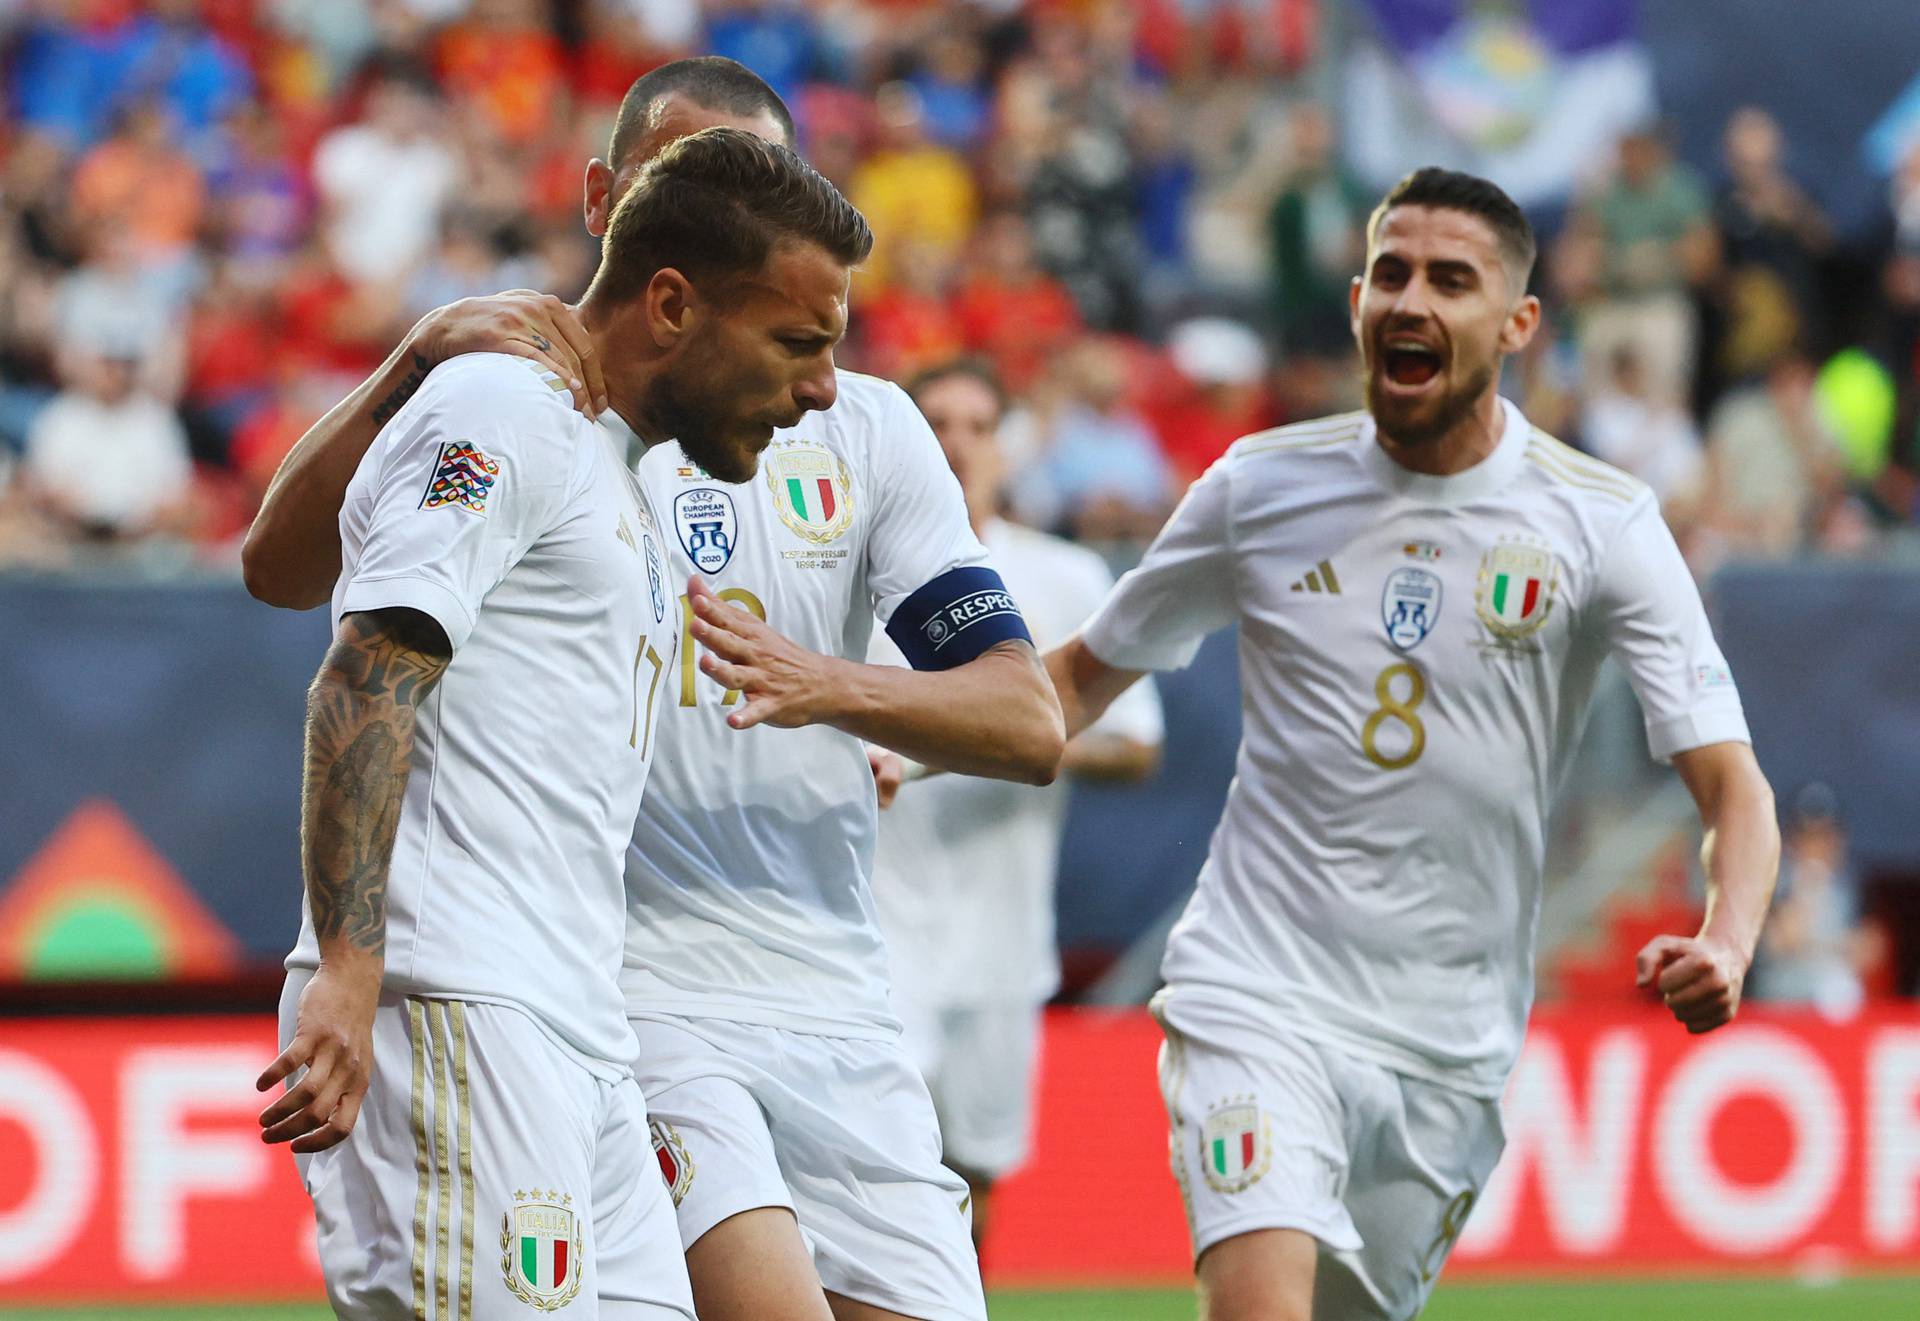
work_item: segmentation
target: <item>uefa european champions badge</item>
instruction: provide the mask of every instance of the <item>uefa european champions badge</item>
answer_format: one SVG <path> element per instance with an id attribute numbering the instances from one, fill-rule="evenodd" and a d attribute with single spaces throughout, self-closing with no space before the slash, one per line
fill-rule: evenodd
<path id="1" fill-rule="evenodd" d="M 661 559 L 652 536 L 643 534 L 642 541 L 652 604 L 657 623 L 664 621 L 666 606 L 665 581 Z"/>
<path id="2" fill-rule="evenodd" d="M 1478 573 L 1475 602 L 1477 616 L 1496 641 L 1506 643 L 1521 642 L 1537 632 L 1548 622 L 1559 582 L 1559 562 L 1550 549 L 1536 541 L 1504 537 L 1483 555 Z"/>
<path id="3" fill-rule="evenodd" d="M 1437 622 L 1442 602 L 1443 583 L 1437 575 L 1425 569 L 1409 566 L 1396 569 L 1388 575 L 1382 595 L 1382 619 L 1388 639 L 1401 653 L 1409 651 L 1423 641 Z"/>
<path id="4" fill-rule="evenodd" d="M 1249 1095 L 1230 1098 L 1210 1111 L 1202 1124 L 1200 1136 L 1200 1159 L 1208 1185 L 1221 1193 L 1237 1193 L 1254 1185 L 1268 1170 L 1271 1160 L 1271 1143 L 1265 1114 Z"/>
<path id="5" fill-rule="evenodd" d="M 738 531 L 738 520 L 732 497 L 726 492 L 714 487 L 699 487 L 680 492 L 673 500 L 673 522 L 680 542 L 688 557 L 699 571 L 714 576 L 726 567 L 735 548 Z"/>
<path id="6" fill-rule="evenodd" d="M 762 468 L 777 514 L 792 531 L 814 544 L 826 544 L 840 537 L 850 526 L 853 512 L 849 473 L 843 460 L 823 446 L 804 442 L 791 442 L 771 448 L 762 457 Z"/>
<path id="7" fill-rule="evenodd" d="M 558 1191 L 515 1191 L 513 1209 L 503 1216 L 501 1265 L 508 1290 L 517 1298 L 539 1311 L 550 1312 L 565 1307 L 578 1295 L 584 1275 L 583 1246 L 579 1217 L 571 1206 L 571 1197 Z"/>

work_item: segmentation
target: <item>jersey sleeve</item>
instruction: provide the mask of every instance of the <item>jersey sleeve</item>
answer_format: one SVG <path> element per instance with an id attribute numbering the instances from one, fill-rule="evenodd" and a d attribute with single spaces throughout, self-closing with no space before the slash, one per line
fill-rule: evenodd
<path id="1" fill-rule="evenodd" d="M 1138 670 L 1175 670 L 1191 663 L 1204 636 L 1235 621 L 1236 608 L 1233 577 L 1231 485 L 1234 457 L 1230 454 L 1215 463 L 1189 490 L 1139 564 L 1123 576 L 1083 631 L 1084 641 L 1099 659 L 1116 668 Z"/>
<path id="2" fill-rule="evenodd" d="M 944 669 L 963 664 L 1005 640 L 1032 640 L 1022 615 L 970 525 L 963 495 L 927 422 L 904 392 L 893 386 L 880 412 L 880 434 L 875 438 L 873 495 L 876 509 L 868 546 L 868 585 L 875 614 L 910 665 L 919 670 Z"/>
<path id="3" fill-rule="evenodd" d="M 1610 649 L 1624 667 L 1641 704 L 1651 753 L 1664 762 L 1680 752 L 1720 742 L 1751 742 L 1735 682 L 1709 625 L 1697 586 L 1650 493 L 1632 510 L 1608 552 L 1597 582 L 1596 609 Z"/>
<path id="4" fill-rule="evenodd" d="M 482 601 L 562 514 L 579 471 L 569 419 L 554 409 L 540 378 L 511 359 L 485 367 L 468 360 L 434 372 L 408 407 L 390 424 L 357 472 L 347 503 L 364 507 L 364 534 L 350 576 L 338 598 L 337 615 L 396 607 L 419 610 L 439 622 L 456 653 L 472 632 Z"/>

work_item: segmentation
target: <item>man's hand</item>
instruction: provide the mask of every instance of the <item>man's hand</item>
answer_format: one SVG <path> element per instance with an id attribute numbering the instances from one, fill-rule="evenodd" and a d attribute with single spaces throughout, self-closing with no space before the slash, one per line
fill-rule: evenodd
<path id="1" fill-rule="evenodd" d="M 879 809 L 886 810 L 895 799 L 904 780 L 905 766 L 902 758 L 889 750 L 869 743 L 866 750 L 870 768 L 874 778 Z"/>
<path id="2" fill-rule="evenodd" d="M 303 1067 L 305 1075 L 259 1115 L 263 1141 L 271 1143 L 291 1142 L 294 1153 L 318 1152 L 341 1142 L 350 1134 L 371 1081 L 373 1066 L 372 1028 L 380 989 L 380 963 L 370 959 L 342 970 L 323 963 L 301 994 L 294 1040 L 257 1080 L 256 1089 L 265 1092 Z"/>
<path id="3" fill-rule="evenodd" d="M 1657 989 L 1676 1019 L 1693 1035 L 1707 1032 L 1731 1022 L 1739 1006 L 1749 960 L 1727 944 L 1702 937 L 1659 936 L 1650 941 L 1636 957 L 1636 982 L 1640 987 Z"/>
<path id="4" fill-rule="evenodd" d="M 727 717 L 730 727 L 743 730 L 765 722 L 785 729 L 829 722 L 845 685 L 836 681 L 836 670 L 847 663 L 802 648 L 744 609 L 732 607 L 715 595 L 699 575 L 689 579 L 689 597 L 695 614 L 690 635 L 708 650 L 699 660 L 700 670 L 731 690 L 738 690 L 746 700 Z"/>
<path id="5" fill-rule="evenodd" d="M 511 290 L 496 295 L 463 299 L 427 313 L 409 334 L 410 347 L 428 370 L 458 355 L 479 352 L 498 352 L 524 357 L 557 374 L 569 387 L 576 407 L 589 418 L 596 418 L 610 406 L 601 368 L 591 338 L 573 310 L 558 297 L 529 290 Z"/>

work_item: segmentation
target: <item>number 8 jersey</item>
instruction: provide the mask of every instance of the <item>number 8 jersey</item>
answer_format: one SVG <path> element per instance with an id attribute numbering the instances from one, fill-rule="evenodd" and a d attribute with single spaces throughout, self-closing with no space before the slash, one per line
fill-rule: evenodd
<path id="1" fill-rule="evenodd" d="M 1576 746 L 1601 663 L 1610 652 L 1621 660 L 1641 704 L 1655 757 L 1749 737 L 1737 693 L 1688 570 L 1645 485 L 1536 431 L 1504 400 L 1504 433 L 1494 453 L 1463 473 L 1438 478 L 1401 468 L 1380 446 L 1367 414 L 1341 416 L 1244 437 L 1196 483 L 1139 566 L 1125 576 L 1085 630 L 1085 643 L 1107 664 L 1132 670 L 1184 667 L 1204 634 L 1237 621 L 1244 724 L 1235 777 L 1193 899 L 1170 937 L 1164 965 L 1167 1016 L 1177 1024 L 1182 1000 L 1209 1000 L 1430 1081 L 1497 1096 L 1518 1052 L 1530 1003 L 1548 807 Z"/>

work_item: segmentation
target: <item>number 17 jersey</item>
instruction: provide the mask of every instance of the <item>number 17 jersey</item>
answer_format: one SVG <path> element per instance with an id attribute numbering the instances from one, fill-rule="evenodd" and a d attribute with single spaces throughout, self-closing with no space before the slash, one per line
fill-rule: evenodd
<path id="1" fill-rule="evenodd" d="M 1084 632 L 1088 647 L 1107 664 L 1134 670 L 1185 666 L 1205 633 L 1237 621 L 1244 724 L 1235 777 L 1194 896 L 1170 938 L 1164 965 L 1170 1022 L 1195 998 L 1271 1021 L 1416 1077 L 1496 1096 L 1518 1052 L 1531 999 L 1548 808 L 1577 744 L 1600 666 L 1609 651 L 1620 659 L 1641 703 L 1655 757 L 1748 736 L 1738 696 L 1689 572 L 1645 485 L 1534 430 L 1515 406 L 1502 400 L 1503 433 L 1494 453 L 1463 473 L 1438 478 L 1403 469 L 1384 452 L 1365 413 L 1245 437 L 1196 483 L 1139 566 L 1124 577 Z"/>

